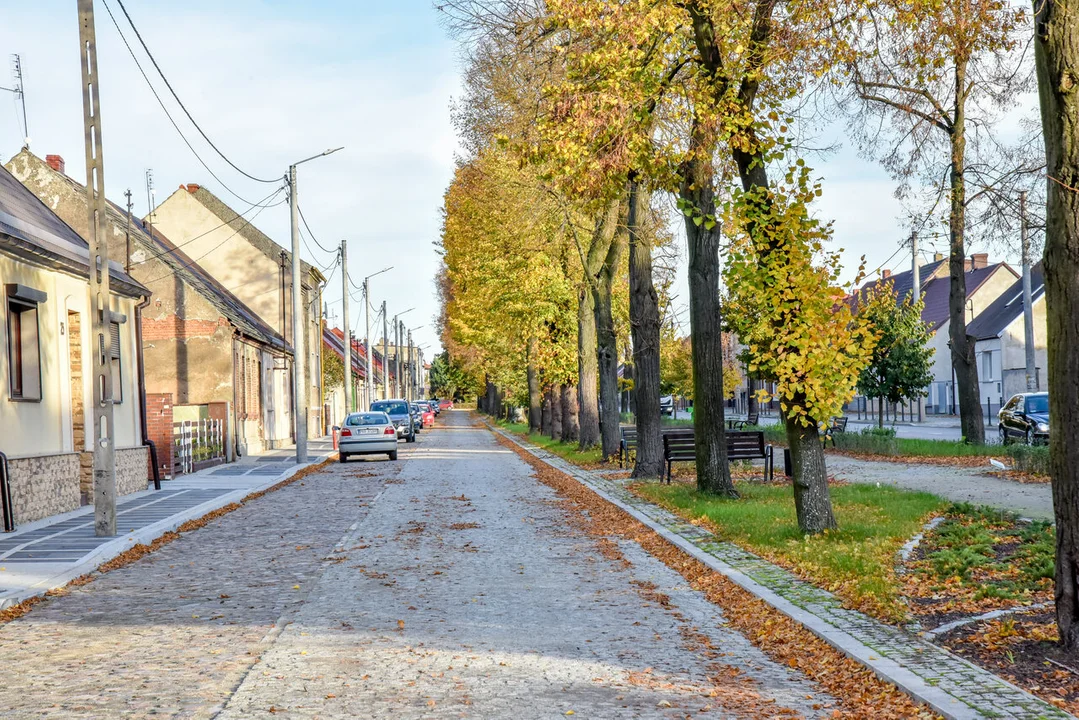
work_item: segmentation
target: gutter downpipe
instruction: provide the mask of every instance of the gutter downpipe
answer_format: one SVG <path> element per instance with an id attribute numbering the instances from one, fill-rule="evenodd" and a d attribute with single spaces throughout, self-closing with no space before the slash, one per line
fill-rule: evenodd
<path id="1" fill-rule="evenodd" d="M 2 510 L 3 526 L 3 532 L 11 532 L 15 530 L 12 502 L 10 488 L 8 463 L 7 456 L 2 452 L 0 452 L 0 510 Z"/>
<path id="2" fill-rule="evenodd" d="M 141 405 L 141 430 L 143 446 L 149 448 L 153 473 L 153 478 L 155 490 L 161 490 L 161 482 L 156 445 L 148 436 L 147 427 L 148 423 L 146 403 L 145 370 L 143 347 L 142 324 L 141 325 L 142 310 L 150 304 L 150 296 L 145 296 L 143 300 L 135 306 L 135 321 L 138 373 L 138 388 Z"/>

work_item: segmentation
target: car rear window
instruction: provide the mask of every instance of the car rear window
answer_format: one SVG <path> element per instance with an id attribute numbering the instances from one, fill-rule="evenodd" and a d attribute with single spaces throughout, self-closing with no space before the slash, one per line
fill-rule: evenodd
<path id="1" fill-rule="evenodd" d="M 348 426 L 361 426 L 384 425 L 389 424 L 389 417 L 383 412 L 370 412 L 368 413 L 362 413 L 354 414 L 348 417 L 345 424 Z"/>
<path id="2" fill-rule="evenodd" d="M 371 405 L 371 411 L 380 411 L 391 415 L 396 414 L 408 414 L 408 410 L 407 405 L 403 402 L 376 402 Z"/>

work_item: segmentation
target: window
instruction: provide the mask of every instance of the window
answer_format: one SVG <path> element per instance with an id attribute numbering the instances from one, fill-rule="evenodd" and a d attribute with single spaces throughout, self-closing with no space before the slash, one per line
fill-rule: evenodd
<path id="1" fill-rule="evenodd" d="M 42 399 L 38 317 L 38 308 L 36 303 L 21 302 L 9 297 L 8 304 L 7 321 L 10 398 L 16 400 L 37 401 Z"/>
<path id="2" fill-rule="evenodd" d="M 986 352 L 981 353 L 982 361 L 982 379 L 987 380 L 993 379 L 993 373 L 992 352 Z"/>
<path id="3" fill-rule="evenodd" d="M 117 323 L 110 323 L 109 354 L 111 370 L 112 394 L 114 403 L 119 404 L 123 402 L 121 356 L 120 325 Z"/>

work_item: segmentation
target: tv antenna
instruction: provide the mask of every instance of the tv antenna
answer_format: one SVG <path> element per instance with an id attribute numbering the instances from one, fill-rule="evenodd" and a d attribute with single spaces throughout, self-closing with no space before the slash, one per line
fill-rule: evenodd
<path id="1" fill-rule="evenodd" d="M 21 58 L 19 54 L 11 54 L 11 61 L 12 75 L 14 86 L 10 88 L 0 86 L 0 90 L 2 90 L 13 93 L 21 106 L 24 136 L 24 148 L 29 149 L 30 141 L 27 120 L 23 74 Z"/>

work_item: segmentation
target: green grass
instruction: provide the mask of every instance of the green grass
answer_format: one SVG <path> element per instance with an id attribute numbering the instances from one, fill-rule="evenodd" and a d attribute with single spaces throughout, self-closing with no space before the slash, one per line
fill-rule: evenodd
<path id="1" fill-rule="evenodd" d="M 512 423 L 502 420 L 497 420 L 496 423 L 501 427 L 516 434 L 527 437 L 530 442 L 560 456 L 565 459 L 576 464 L 585 465 L 598 464 L 602 462 L 602 450 L 597 447 L 581 452 L 576 443 L 565 443 L 552 439 L 548 436 L 534 432 L 529 434 L 527 423 Z"/>
<path id="2" fill-rule="evenodd" d="M 669 508 L 690 519 L 705 518 L 720 536 L 778 562 L 847 599 L 851 605 L 886 619 L 901 621 L 906 615 L 894 570 L 895 554 L 907 540 L 921 530 L 927 515 L 944 509 L 946 502 L 931 494 L 858 484 L 833 486 L 830 493 L 840 529 L 817 536 L 803 536 L 798 528 L 791 488 L 786 486 L 740 483 L 738 487 L 742 499 L 728 500 L 699 494 L 693 485 L 639 485 L 635 488 L 643 496 Z"/>

